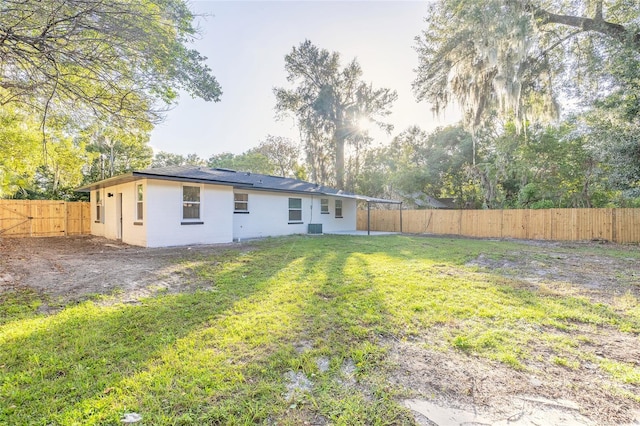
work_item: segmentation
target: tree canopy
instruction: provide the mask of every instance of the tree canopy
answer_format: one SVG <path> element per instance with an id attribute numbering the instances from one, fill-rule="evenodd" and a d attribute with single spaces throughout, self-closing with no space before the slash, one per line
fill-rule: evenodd
<path id="1" fill-rule="evenodd" d="M 53 0 L 41 1 L 5 0 L 0 5 L 0 106 L 15 103 L 37 108 L 45 116 L 55 109 L 67 113 L 72 110 L 76 120 L 91 117 L 154 122 L 158 121 L 167 105 L 175 100 L 179 89 L 208 101 L 218 101 L 221 93 L 220 87 L 205 62 L 205 58 L 186 45 L 198 34 L 193 22 L 194 16 L 184 0 Z"/>
<path id="2" fill-rule="evenodd" d="M 541 1 L 523 0 L 439 0 L 432 5 L 425 20 L 427 28 L 417 40 L 417 50 L 420 61 L 413 87 L 418 99 L 431 102 L 437 112 L 454 100 L 463 107 L 465 122 L 474 128 L 482 124 L 483 120 L 496 111 L 503 116 L 514 116 L 519 124 L 529 120 L 544 121 L 558 116 L 559 98 L 565 101 L 573 99 L 582 104 L 628 87 L 631 82 L 628 73 L 640 60 L 640 10 L 636 1 L 624 0 L 545 0 Z"/>
<path id="3" fill-rule="evenodd" d="M 188 45 L 199 34 L 194 22 L 195 17 L 184 0 L 49 0 L 45 1 L 5 0 L 0 3 L 0 149 L 0 196 L 74 198 L 72 188 L 87 180 L 94 180 L 150 165 L 152 154 L 148 141 L 153 124 L 161 120 L 164 112 L 177 98 L 180 90 L 206 101 L 219 101 L 222 90 L 202 56 Z"/>
<path id="4" fill-rule="evenodd" d="M 363 138 L 363 131 L 359 125 L 365 119 L 389 131 L 393 127 L 382 120 L 390 114 L 391 105 L 397 98 L 396 92 L 386 88 L 375 89 L 369 84 L 362 80 L 362 70 L 355 58 L 341 69 L 340 54 L 319 48 L 307 39 L 285 56 L 285 67 L 288 81 L 294 84 L 294 89 L 275 88 L 276 110 L 281 113 L 292 113 L 296 118 L 302 134 L 306 140 L 307 160 L 311 167 L 312 180 L 323 183 L 330 177 L 326 170 L 333 162 L 334 170 L 334 179 L 330 182 L 340 189 L 345 188 L 345 143 Z"/>

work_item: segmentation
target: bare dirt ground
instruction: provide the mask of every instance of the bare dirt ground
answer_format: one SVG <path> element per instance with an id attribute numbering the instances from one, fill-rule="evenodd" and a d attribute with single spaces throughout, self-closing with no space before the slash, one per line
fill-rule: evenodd
<path id="1" fill-rule="evenodd" d="M 584 324 L 576 324 L 576 329 L 569 331 L 549 330 L 560 338 L 580 336 L 584 340 L 579 349 L 594 360 L 580 363 L 576 369 L 547 362 L 555 355 L 544 347 L 534 348 L 537 358 L 528 362 L 524 371 L 517 371 L 503 364 L 472 356 L 450 349 L 442 351 L 426 349 L 434 330 L 428 331 L 416 341 L 392 343 L 392 359 L 398 367 L 394 380 L 404 388 L 413 390 L 414 399 L 405 400 L 405 405 L 416 412 L 416 421 L 422 425 L 555 425 L 574 426 L 607 424 L 614 425 L 640 425 L 640 385 L 616 383 L 598 367 L 597 361 L 602 358 L 640 366 L 640 340 L 639 335 L 594 327 Z M 636 308 L 640 295 L 640 263 L 637 257 L 639 246 L 613 246 L 624 253 L 618 257 L 606 255 L 597 242 L 571 243 L 528 241 L 521 251 L 497 259 L 481 255 L 467 264 L 485 271 L 513 278 L 518 286 L 543 294 L 585 297 L 593 302 L 616 306 L 632 303 Z M 636 395 L 634 401 L 623 394 Z"/>
<path id="2" fill-rule="evenodd" d="M 621 424 L 640 425 L 640 386 L 633 384 L 622 385 L 614 383 L 594 362 L 582 362 L 577 369 L 532 359 L 525 370 L 518 371 L 501 364 L 452 350 L 441 351 L 426 349 L 431 332 L 427 331 L 415 341 L 389 341 L 390 359 L 395 367 L 394 384 L 408 390 L 410 396 L 403 403 L 414 412 L 416 421 L 420 425 L 575 425 Z M 138 248 L 96 237 L 78 237 L 30 239 L 0 239 L 0 293 L 13 289 L 27 288 L 46 296 L 52 303 L 42 307 L 43 312 L 53 311 L 70 302 L 84 300 L 101 295 L 115 295 L 117 301 L 132 303 L 158 292 L 177 292 L 192 291 L 206 284 L 189 279 L 189 270 L 183 261 L 200 254 L 213 254 L 239 245 L 220 245 L 148 249 Z M 528 242 L 521 251 L 498 259 L 480 255 L 468 265 L 514 278 L 521 286 L 549 294 L 584 296 L 594 301 L 614 305 L 625 299 L 637 302 L 640 298 L 640 266 L 637 255 L 640 248 L 636 246 L 615 246 L 620 250 L 629 252 L 629 256 L 607 256 L 596 250 L 586 252 L 572 249 L 593 246 L 598 243 Z M 578 331 L 570 331 L 586 337 L 579 350 L 590 352 L 596 361 L 600 357 L 640 366 L 640 340 L 638 335 L 580 325 Z M 251 244 L 242 243 L 242 249 L 251 250 Z M 623 394 L 636 396 L 634 401 Z M 544 349 L 539 352 L 545 358 Z"/>
<path id="3" fill-rule="evenodd" d="M 0 292 L 17 288 L 28 288 L 50 299 L 53 306 L 42 306 L 43 312 L 71 302 L 84 300 L 102 295 L 113 295 L 116 302 L 136 303 L 140 298 L 147 297 L 159 292 L 177 292 L 192 291 L 207 284 L 190 281 L 188 268 L 181 261 L 190 259 L 199 254 L 209 254 L 229 249 L 232 244 L 202 245 L 190 247 L 175 247 L 151 249 L 137 247 L 98 237 L 87 236 L 60 238 L 48 238 L 0 239 Z"/>

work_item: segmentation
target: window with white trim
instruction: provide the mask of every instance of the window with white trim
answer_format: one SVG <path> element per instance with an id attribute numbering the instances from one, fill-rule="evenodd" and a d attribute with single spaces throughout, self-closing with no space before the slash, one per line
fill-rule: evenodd
<path id="1" fill-rule="evenodd" d="M 189 186 L 185 185 L 183 188 L 183 219 L 187 220 L 200 219 L 201 215 L 200 208 L 200 192 L 201 188 L 198 186 Z"/>
<path id="2" fill-rule="evenodd" d="M 302 198 L 289 198 L 289 223 L 302 223 Z"/>
<path id="3" fill-rule="evenodd" d="M 248 194 L 246 193 L 234 193 L 234 212 L 237 213 L 247 213 L 249 212 L 248 207 Z"/>
<path id="4" fill-rule="evenodd" d="M 322 198 L 320 201 L 321 210 L 321 214 L 329 214 L 329 199 L 325 198 Z"/>
<path id="5" fill-rule="evenodd" d="M 103 218 L 104 220 L 103 203 L 101 195 L 101 191 L 100 189 L 96 191 L 95 192 L 95 196 L 96 202 L 95 209 L 96 207 L 95 214 L 95 222 L 98 223 L 104 223 Z"/>
<path id="6" fill-rule="evenodd" d="M 342 208 L 342 200 L 335 200 L 335 217 L 337 218 L 341 218 L 343 217 Z"/>
<path id="7" fill-rule="evenodd" d="M 138 184 L 137 186 L 136 184 L 136 220 L 141 221 L 143 220 L 143 203 L 144 197 L 143 190 L 143 186 L 142 184 Z"/>

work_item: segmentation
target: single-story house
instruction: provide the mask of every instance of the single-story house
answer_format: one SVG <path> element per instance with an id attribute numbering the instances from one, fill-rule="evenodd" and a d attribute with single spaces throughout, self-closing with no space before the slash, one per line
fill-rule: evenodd
<path id="1" fill-rule="evenodd" d="M 292 234 L 355 231 L 357 201 L 382 202 L 386 201 L 344 192 L 331 188 L 295 179 L 223 169 L 188 166 L 173 166 L 135 171 L 83 186 L 78 191 L 90 192 L 91 214 L 91 234 L 119 240 L 129 244 L 146 247 L 156 247 L 197 244 L 225 243 L 251 238 Z"/>

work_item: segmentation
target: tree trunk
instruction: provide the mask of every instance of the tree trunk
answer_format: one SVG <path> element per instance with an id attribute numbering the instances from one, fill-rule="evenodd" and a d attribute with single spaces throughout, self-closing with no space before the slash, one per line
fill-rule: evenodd
<path id="1" fill-rule="evenodd" d="M 344 189 L 344 171 L 345 167 L 344 162 L 345 137 L 343 132 L 338 129 L 334 135 L 335 153 L 335 162 L 336 184 L 336 188 L 342 190 Z"/>

